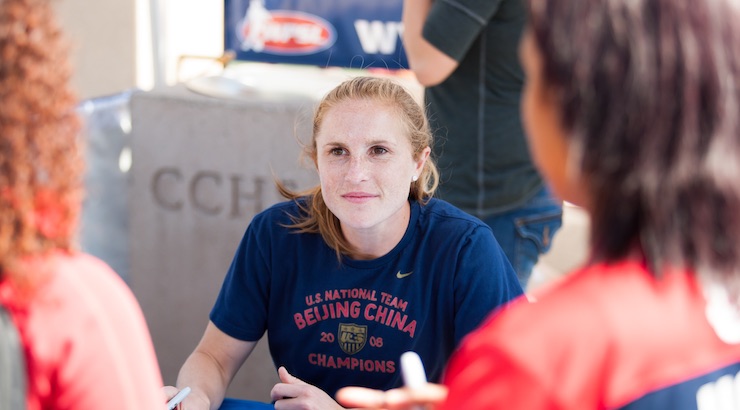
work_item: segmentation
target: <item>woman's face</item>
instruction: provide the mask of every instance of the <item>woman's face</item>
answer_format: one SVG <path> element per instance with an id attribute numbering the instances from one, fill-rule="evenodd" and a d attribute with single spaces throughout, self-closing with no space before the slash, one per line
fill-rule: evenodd
<path id="1" fill-rule="evenodd" d="M 584 205 L 583 192 L 578 188 L 577 175 L 569 175 L 568 171 L 569 151 L 568 141 L 565 137 L 565 133 L 558 114 L 556 99 L 551 89 L 545 84 L 542 74 L 542 58 L 539 50 L 529 29 L 522 36 L 519 53 L 526 79 L 523 91 L 521 111 L 528 141 L 529 149 L 534 162 L 540 172 L 558 197 L 576 204 Z"/>
<path id="2" fill-rule="evenodd" d="M 316 164 L 318 169 L 323 198 L 328 207 L 341 222 L 342 229 L 346 234 L 348 229 L 363 232 L 374 229 L 378 232 L 396 231 L 400 228 L 405 231 L 409 212 L 408 197 L 412 178 L 419 175 L 431 149 L 427 147 L 418 159 L 414 159 L 412 148 L 407 131 L 392 109 L 377 102 L 364 100 L 348 100 L 337 105 L 326 112 L 315 141 L 317 150 Z"/>

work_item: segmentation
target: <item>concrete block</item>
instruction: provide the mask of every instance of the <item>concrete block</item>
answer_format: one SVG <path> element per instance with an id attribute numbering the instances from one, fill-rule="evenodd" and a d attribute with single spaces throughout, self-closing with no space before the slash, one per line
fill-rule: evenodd
<path id="1" fill-rule="evenodd" d="M 198 342 L 208 321 L 208 316 L 239 241 L 254 214 L 281 200 L 273 182 L 275 176 L 297 188 L 306 188 L 319 182 L 311 164 L 301 165 L 299 140 L 309 141 L 312 113 L 317 100 L 304 96 L 258 94 L 232 99 L 214 98 L 194 93 L 180 85 L 133 94 L 131 100 L 132 131 L 131 138 L 133 162 L 129 178 L 130 285 L 141 305 L 151 331 L 165 384 L 174 384 L 180 367 Z M 241 369 L 227 392 L 228 397 L 268 401 L 270 389 L 278 379 L 264 339 Z"/>

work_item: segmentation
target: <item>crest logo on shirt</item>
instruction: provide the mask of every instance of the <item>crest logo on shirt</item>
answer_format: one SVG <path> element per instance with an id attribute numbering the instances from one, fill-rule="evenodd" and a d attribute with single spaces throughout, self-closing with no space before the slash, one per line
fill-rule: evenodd
<path id="1" fill-rule="evenodd" d="M 367 339 L 367 325 L 359 325 L 352 323 L 340 323 L 338 333 L 339 345 L 344 352 L 350 355 L 354 354 L 363 349 Z"/>

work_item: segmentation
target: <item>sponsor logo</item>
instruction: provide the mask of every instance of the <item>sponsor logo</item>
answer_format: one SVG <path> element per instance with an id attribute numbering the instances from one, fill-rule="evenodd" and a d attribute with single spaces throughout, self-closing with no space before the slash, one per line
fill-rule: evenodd
<path id="1" fill-rule="evenodd" d="M 403 33 L 403 25 L 401 22 L 389 21 L 386 22 L 377 20 L 371 21 L 360 19 L 354 22 L 354 26 L 363 51 L 368 54 L 379 54 L 392 55 L 396 53 L 396 47 Z"/>
<path id="2" fill-rule="evenodd" d="M 339 323 L 338 341 L 341 348 L 347 354 L 352 355 L 362 350 L 367 339 L 367 325 L 359 325 L 352 323 Z"/>
<path id="3" fill-rule="evenodd" d="M 298 11 L 284 10 L 268 10 L 263 7 L 250 4 L 243 21 L 237 27 L 237 36 L 241 42 L 241 50 L 280 55 L 304 55 L 313 54 L 328 49 L 336 42 L 336 30 L 329 22 L 318 16 Z"/>
<path id="4" fill-rule="evenodd" d="M 398 279 L 402 279 L 409 276 L 413 274 L 413 271 L 405 273 L 403 273 L 400 271 L 398 271 L 396 275 L 396 276 Z"/>

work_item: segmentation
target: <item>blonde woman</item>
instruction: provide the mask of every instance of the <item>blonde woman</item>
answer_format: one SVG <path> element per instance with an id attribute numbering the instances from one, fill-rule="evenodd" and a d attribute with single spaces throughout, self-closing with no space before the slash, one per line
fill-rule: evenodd
<path id="1" fill-rule="evenodd" d="M 251 222 L 233 260 L 203 338 L 181 370 L 176 384 L 193 388 L 183 403 L 186 410 L 219 408 L 228 384 L 266 330 L 271 353 L 281 380 L 271 391 L 276 409 L 341 409 L 332 397 L 339 388 L 352 384 L 385 389 L 401 385 L 399 358 L 407 350 L 417 351 L 426 362 L 429 380 L 439 380 L 446 361 L 462 339 L 493 310 L 523 293 L 518 280 L 487 225 L 442 201 L 432 198 L 437 182 L 437 171 L 430 157 L 431 136 L 423 110 L 407 91 L 389 79 L 359 77 L 342 83 L 326 95 L 315 112 L 312 142 L 305 147 L 318 172 L 320 185 L 304 193 L 283 192 L 290 199 L 259 214 Z M 170 397 L 178 390 L 170 386 L 166 391 Z"/>

